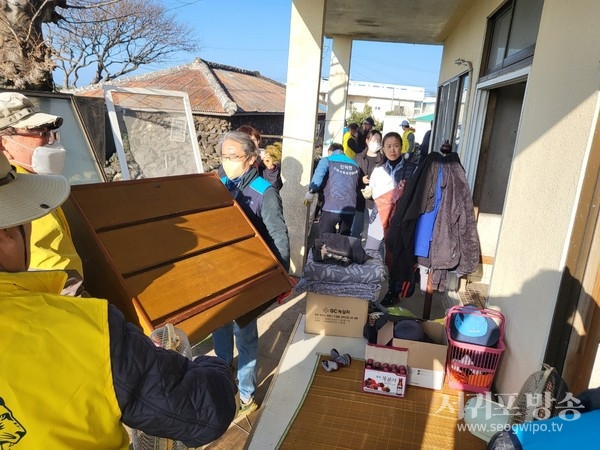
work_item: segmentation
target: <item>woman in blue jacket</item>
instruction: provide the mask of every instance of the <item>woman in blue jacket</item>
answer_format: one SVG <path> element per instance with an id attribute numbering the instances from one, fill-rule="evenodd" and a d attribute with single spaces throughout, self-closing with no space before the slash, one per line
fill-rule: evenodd
<path id="1" fill-rule="evenodd" d="M 255 164 L 258 157 L 258 148 L 249 135 L 241 131 L 233 131 L 223 134 L 218 145 L 222 164 L 219 172 L 222 181 L 285 269 L 289 270 L 290 247 L 287 227 L 284 220 L 282 200 L 277 189 L 266 180 L 260 176 Z M 231 366 L 233 361 L 233 353 L 234 337 L 239 356 L 237 374 L 241 404 L 238 416 L 245 415 L 259 408 L 254 399 L 256 380 L 256 366 L 258 354 L 258 341 L 257 316 L 272 303 L 268 303 L 212 332 L 215 353 Z"/>

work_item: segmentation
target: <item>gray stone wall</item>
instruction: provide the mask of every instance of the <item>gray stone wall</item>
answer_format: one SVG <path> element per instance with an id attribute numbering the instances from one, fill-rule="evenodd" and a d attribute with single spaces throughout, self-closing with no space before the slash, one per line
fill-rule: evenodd
<path id="1" fill-rule="evenodd" d="M 162 162 L 165 158 L 165 149 L 171 146 L 168 135 L 170 123 L 162 121 L 159 114 L 154 115 L 147 113 L 129 114 L 121 120 L 120 127 L 128 132 L 122 137 L 131 179 L 138 179 L 156 176 L 157 170 L 154 166 L 153 161 Z M 231 129 L 231 124 L 229 118 L 193 115 L 204 173 L 217 169 L 220 163 L 220 158 L 216 148 L 220 136 Z M 171 170 L 165 171 L 164 175 L 175 175 L 185 173 L 192 173 L 194 169 L 183 155 L 172 155 L 178 151 L 175 146 L 168 154 L 174 156 Z M 122 179 L 118 156 L 115 152 L 107 161 L 105 171 L 109 181 L 118 181 Z"/>
<path id="2" fill-rule="evenodd" d="M 216 169 L 220 164 L 220 158 L 216 148 L 220 136 L 225 132 L 236 129 L 242 125 L 251 125 L 263 135 L 262 148 L 276 141 L 281 142 L 281 136 L 283 132 L 283 114 L 259 114 L 255 115 L 213 116 L 194 114 L 193 116 L 204 172 L 209 172 Z M 124 143 L 128 166 L 133 179 L 143 178 L 152 176 L 144 173 L 142 160 L 148 161 L 164 159 L 164 146 L 169 145 L 167 133 L 154 125 L 161 122 L 159 112 L 154 118 L 150 112 L 130 112 L 127 117 L 120 125 L 124 129 L 132 130 L 130 139 L 139 134 L 139 130 L 144 130 L 143 135 L 139 142 Z M 117 155 L 108 149 L 113 146 L 112 135 L 108 129 L 106 144 L 107 148 L 106 153 L 109 157 L 106 163 L 105 172 L 109 181 L 116 181 L 122 179 Z M 135 155 L 139 154 L 141 147 L 146 154 L 137 161 Z M 170 125 L 169 121 L 163 128 L 167 129 Z M 153 145 L 156 143 L 165 143 L 162 145 Z M 133 148 L 133 154 L 128 150 Z"/>
<path id="3" fill-rule="evenodd" d="M 220 163 L 220 156 L 217 151 L 217 144 L 221 135 L 232 129 L 230 117 L 226 118 L 194 115 L 194 120 L 196 132 L 203 164 L 204 172 L 209 172 L 219 167 Z"/>

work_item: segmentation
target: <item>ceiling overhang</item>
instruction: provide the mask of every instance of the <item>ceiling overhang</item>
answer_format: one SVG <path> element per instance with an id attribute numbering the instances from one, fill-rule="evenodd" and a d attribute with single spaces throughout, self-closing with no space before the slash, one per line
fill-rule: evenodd
<path id="1" fill-rule="evenodd" d="M 475 0 L 377 0 L 373 1 L 357 0 L 327 0 L 324 35 L 330 39 L 337 35 L 348 36 L 355 40 L 438 45 L 442 45 L 448 36 Z"/>

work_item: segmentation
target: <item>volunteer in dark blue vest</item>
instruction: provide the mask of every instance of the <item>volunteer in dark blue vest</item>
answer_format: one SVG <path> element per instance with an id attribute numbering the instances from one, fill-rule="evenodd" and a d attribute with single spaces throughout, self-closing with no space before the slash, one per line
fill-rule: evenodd
<path id="1" fill-rule="evenodd" d="M 289 270 L 290 249 L 288 231 L 284 220 L 282 201 L 277 189 L 260 176 L 255 165 L 258 155 L 258 148 L 249 135 L 240 131 L 234 131 L 223 134 L 217 147 L 221 155 L 221 170 L 219 171 L 222 181 L 238 203 L 248 218 L 256 228 L 285 269 Z M 233 361 L 233 347 L 234 341 L 239 354 L 237 375 L 241 404 L 238 416 L 249 414 L 259 407 L 254 399 L 256 380 L 256 365 L 258 353 L 257 317 L 264 308 L 255 310 L 253 314 L 248 314 L 212 332 L 215 352 L 231 366 Z"/>
<path id="2" fill-rule="evenodd" d="M 309 185 L 309 189 L 304 199 L 304 205 L 307 206 L 314 201 L 318 192 L 322 190 L 324 198 L 321 216 L 319 222 L 319 233 L 321 237 L 326 233 L 338 233 L 344 235 L 350 235 L 352 225 L 356 209 L 357 199 L 359 192 L 359 167 L 356 161 L 345 155 L 342 144 L 332 143 L 329 148 L 329 156 L 322 158 L 319 162 Z"/>

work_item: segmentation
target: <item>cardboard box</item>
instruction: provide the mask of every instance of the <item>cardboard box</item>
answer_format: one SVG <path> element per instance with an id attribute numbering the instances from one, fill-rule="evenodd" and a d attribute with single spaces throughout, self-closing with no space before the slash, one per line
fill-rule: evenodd
<path id="1" fill-rule="evenodd" d="M 368 312 L 368 301 L 360 298 L 350 297 L 336 296 L 307 292 L 305 329 L 305 333 L 347 337 L 362 338 L 363 336 L 364 325 L 366 324 Z"/>
<path id="2" fill-rule="evenodd" d="M 403 348 L 398 348 L 371 344 L 367 344 L 365 351 L 365 366 L 362 386 L 362 390 L 365 392 L 396 397 L 404 397 L 407 383 L 407 375 L 406 366 L 408 359 L 408 350 Z M 401 371 L 395 373 L 389 370 L 375 369 L 377 362 L 382 366 L 386 364 L 390 367 L 394 363 Z M 370 368 L 369 364 L 372 360 L 373 363 Z"/>
<path id="3" fill-rule="evenodd" d="M 382 345 L 390 345 L 394 347 L 408 348 L 408 384 L 421 387 L 438 390 L 442 389 L 444 382 L 447 348 L 447 339 L 444 324 L 433 321 L 423 321 L 421 325 L 425 334 L 435 343 L 428 343 L 394 338 L 393 334 L 394 322 L 387 322 L 378 332 L 377 344 Z"/>

